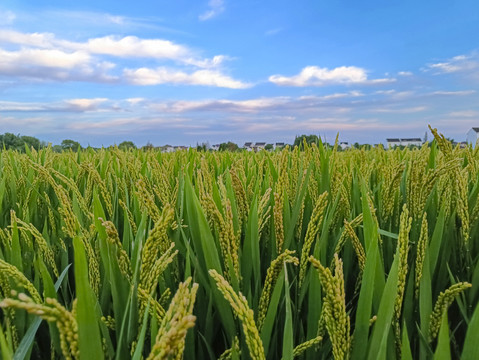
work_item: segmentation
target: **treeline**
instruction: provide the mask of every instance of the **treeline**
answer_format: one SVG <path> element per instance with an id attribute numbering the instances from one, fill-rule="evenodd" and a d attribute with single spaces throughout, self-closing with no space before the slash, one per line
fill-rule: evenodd
<path id="1" fill-rule="evenodd" d="M 48 147 L 50 144 L 35 137 L 30 136 L 26 136 L 18 134 L 16 135 L 12 133 L 8 133 L 0 134 L 0 150 L 4 149 L 7 150 L 15 150 L 19 152 L 25 152 L 26 148 L 38 150 L 44 148 Z M 79 142 L 69 139 L 65 139 L 58 145 L 53 145 L 52 147 L 53 151 L 60 152 L 67 150 L 77 151 L 83 148 Z M 136 145 L 131 141 L 124 141 L 117 146 L 121 149 L 125 149 L 136 148 Z"/>
<path id="2" fill-rule="evenodd" d="M 32 136 L 17 135 L 7 132 L 0 136 L 0 149 L 13 150 L 24 152 L 26 148 L 38 150 L 49 146 L 51 144 Z M 317 135 L 312 134 L 310 135 L 299 135 L 295 136 L 294 142 L 288 146 L 292 149 L 297 146 L 302 150 L 305 143 L 309 145 L 314 143 L 318 145 L 321 140 Z M 51 145 L 54 152 L 61 152 L 67 150 L 77 151 L 83 148 L 79 142 L 69 139 L 65 139 L 58 145 Z M 244 149 L 234 142 L 229 141 L 220 144 L 218 150 L 232 152 L 241 151 Z M 131 141 L 123 141 L 117 147 L 123 150 L 135 149 L 138 147 Z M 196 149 L 199 151 L 207 151 L 211 149 L 209 143 L 197 144 Z M 164 147 L 156 147 L 149 142 L 141 148 L 145 150 L 158 149 L 163 151 Z M 373 145 L 355 143 L 350 147 L 357 148 L 364 148 L 369 149 Z M 273 150 L 273 144 L 266 144 L 264 149 L 269 151 Z M 323 146 L 331 147 L 334 145 L 322 140 Z M 280 149 L 287 145 L 285 143 Z M 339 151 L 342 149 L 339 146 Z"/>
<path id="3" fill-rule="evenodd" d="M 2 135 L 0 135 L 0 143 L 3 149 L 7 149 L 16 150 L 21 152 L 25 152 L 25 145 L 29 148 L 33 148 L 37 150 L 41 148 L 45 147 L 49 144 L 43 142 L 36 138 L 31 136 L 24 136 L 16 135 L 12 133 L 5 133 Z"/>

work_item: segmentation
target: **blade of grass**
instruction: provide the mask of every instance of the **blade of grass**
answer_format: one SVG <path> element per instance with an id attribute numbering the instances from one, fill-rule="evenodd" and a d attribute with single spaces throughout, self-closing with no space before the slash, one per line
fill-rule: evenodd
<path id="1" fill-rule="evenodd" d="M 479 354 L 479 343 L 478 339 L 479 329 L 479 305 L 476 305 L 473 315 L 471 319 L 466 333 L 463 350 L 461 356 L 461 360 L 472 360 L 477 359 L 477 355 Z"/>
<path id="2" fill-rule="evenodd" d="M 102 340 L 100 333 L 99 324 L 96 316 L 97 312 L 93 309 L 98 305 L 88 281 L 88 266 L 84 248 L 82 241 L 77 235 L 73 240 L 75 264 L 74 262 L 77 302 L 77 318 L 79 338 L 79 349 L 83 359 L 103 359 Z"/>
<path id="3" fill-rule="evenodd" d="M 13 360 L 23 360 L 27 355 L 32 345 L 36 335 L 38 329 L 42 321 L 42 319 L 38 317 L 34 321 L 30 326 L 21 341 L 13 357 Z M 69 269 L 71 265 L 70 263 L 62 272 L 56 282 L 54 286 L 55 291 L 59 291 L 58 290 Z"/>
<path id="4" fill-rule="evenodd" d="M 290 285 L 288 277 L 287 268 L 286 261 L 283 265 L 285 284 L 285 309 L 286 313 L 283 337 L 283 360 L 293 360 L 293 351 L 294 347 L 293 340 L 293 323 L 291 306 L 290 289 Z"/>
<path id="5" fill-rule="evenodd" d="M 438 342 L 436 350 L 434 354 L 434 360 L 450 360 L 451 358 L 450 340 L 449 335 L 449 331 L 447 311 L 445 311 L 443 315 L 440 330 L 438 337 Z"/>
<path id="6" fill-rule="evenodd" d="M 397 292 L 398 278 L 398 267 L 399 257 L 397 252 L 392 267 L 388 276 L 379 307 L 379 309 L 371 337 L 371 341 L 368 356 L 369 360 L 378 359 L 376 360 L 386 359 L 387 351 L 387 342 L 391 327 L 392 317 L 393 317 L 395 300 Z"/>
<path id="7" fill-rule="evenodd" d="M 270 302 L 263 325 L 260 335 L 266 352 L 267 354 L 272 337 L 271 334 L 272 334 L 278 308 L 279 303 L 282 297 L 282 291 L 284 284 L 284 275 L 282 271 L 279 276 L 272 294 Z"/>
<path id="8" fill-rule="evenodd" d="M 2 359 L 12 359 L 13 352 L 11 348 L 8 346 L 3 330 L 1 323 L 0 325 L 0 354 L 2 355 Z"/>
<path id="9" fill-rule="evenodd" d="M 408 334 L 406 323 L 406 321 L 403 322 L 402 333 L 401 354 L 401 360 L 413 360 Z"/>

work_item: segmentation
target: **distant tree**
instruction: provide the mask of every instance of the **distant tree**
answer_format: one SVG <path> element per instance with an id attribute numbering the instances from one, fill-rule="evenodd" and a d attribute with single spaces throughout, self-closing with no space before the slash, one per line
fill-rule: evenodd
<path id="1" fill-rule="evenodd" d="M 79 149 L 81 149 L 81 147 L 80 143 L 70 139 L 66 139 L 62 141 L 61 146 L 63 150 L 71 150 L 76 152 Z"/>
<path id="2" fill-rule="evenodd" d="M 13 150 L 24 151 L 24 142 L 21 140 L 20 135 L 16 135 L 12 133 L 5 133 L 5 134 L 1 136 L 1 140 L 2 146 L 3 147 L 8 150 L 9 149 Z"/>
<path id="3" fill-rule="evenodd" d="M 230 141 L 226 143 L 221 143 L 219 147 L 219 151 L 229 151 L 233 152 L 238 150 L 238 145 Z"/>
<path id="4" fill-rule="evenodd" d="M 428 133 L 426 130 L 424 137 L 423 142 L 424 140 L 424 143 L 428 141 Z"/>
<path id="5" fill-rule="evenodd" d="M 54 145 L 53 147 L 52 145 L 52 150 L 55 152 L 59 153 L 63 151 L 63 149 L 61 145 Z"/>
<path id="6" fill-rule="evenodd" d="M 317 135 L 312 134 L 310 135 L 306 135 L 296 136 L 293 145 L 293 147 L 297 146 L 301 148 L 299 149 L 303 149 L 303 144 L 305 140 L 307 144 L 310 145 L 313 143 L 318 143 L 319 141 L 319 139 Z"/>
<path id="7" fill-rule="evenodd" d="M 0 136 L 0 148 L 4 149 L 16 150 L 20 152 L 25 152 L 25 145 L 29 148 L 33 148 L 37 150 L 43 147 L 47 147 L 47 144 L 34 137 L 30 136 L 20 136 L 20 134 L 16 135 L 12 133 L 6 133 Z"/>
<path id="8" fill-rule="evenodd" d="M 152 143 L 148 141 L 146 145 L 141 148 L 144 150 L 150 150 L 154 149 L 154 147 Z"/>
<path id="9" fill-rule="evenodd" d="M 41 148 L 41 144 L 40 140 L 34 137 L 28 136 L 21 136 L 21 139 L 24 143 L 26 145 L 30 148 L 32 147 L 36 150 L 38 150 Z"/>
<path id="10" fill-rule="evenodd" d="M 273 150 L 274 146 L 273 148 L 273 144 L 266 144 L 265 149 L 265 150 L 269 151 Z"/>
<path id="11" fill-rule="evenodd" d="M 120 148 L 118 149 L 126 150 L 131 149 L 135 149 L 137 148 L 135 144 L 131 141 L 124 141 L 120 143 L 118 147 Z"/>
<path id="12" fill-rule="evenodd" d="M 209 147 L 209 144 L 205 143 L 200 143 L 202 144 L 197 143 L 196 146 L 197 151 L 207 151 Z"/>

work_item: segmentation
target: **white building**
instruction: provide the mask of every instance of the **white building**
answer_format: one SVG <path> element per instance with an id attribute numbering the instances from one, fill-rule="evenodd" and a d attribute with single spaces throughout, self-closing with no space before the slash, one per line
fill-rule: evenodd
<path id="1" fill-rule="evenodd" d="M 251 142 L 245 142 L 244 146 L 242 147 L 246 150 L 249 151 L 253 151 L 253 143 Z"/>
<path id="2" fill-rule="evenodd" d="M 220 147 L 220 144 L 215 144 L 211 146 L 211 150 L 216 151 L 218 151 Z"/>
<path id="3" fill-rule="evenodd" d="M 285 145 L 285 143 L 283 142 L 275 142 L 277 143 L 273 144 L 273 148 L 274 150 L 279 147 L 279 148 L 283 148 Z"/>
<path id="4" fill-rule="evenodd" d="M 388 148 L 392 148 L 396 146 L 404 146 L 406 147 L 411 145 L 414 146 L 418 146 L 418 147 L 422 146 L 423 141 L 419 138 L 388 138 L 387 141 Z"/>
<path id="5" fill-rule="evenodd" d="M 176 151 L 174 150 L 176 149 L 172 146 L 170 145 L 167 145 L 163 146 L 161 151 L 164 152 L 168 153 Z"/>
<path id="6" fill-rule="evenodd" d="M 263 150 L 265 148 L 266 144 L 265 142 L 256 142 L 253 148 L 254 148 L 255 151 Z"/>
<path id="7" fill-rule="evenodd" d="M 473 127 L 467 132 L 466 139 L 468 144 L 472 144 L 473 147 L 475 147 L 478 139 L 479 137 L 479 127 Z"/>
<path id="8" fill-rule="evenodd" d="M 255 142 L 257 143 L 249 142 L 245 142 L 243 148 L 248 151 L 259 151 L 264 149 L 266 145 L 266 143 L 264 142 Z"/>
<path id="9" fill-rule="evenodd" d="M 340 141 L 339 146 L 342 150 L 346 150 L 344 149 L 350 148 L 350 146 L 348 142 L 341 142 Z"/>

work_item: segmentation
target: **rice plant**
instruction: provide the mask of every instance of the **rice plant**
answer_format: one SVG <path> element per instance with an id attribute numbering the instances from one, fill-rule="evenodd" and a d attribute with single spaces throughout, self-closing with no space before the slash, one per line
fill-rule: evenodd
<path id="1" fill-rule="evenodd" d="M 172 154 L 153 151 L 108 149 L 55 153 L 50 149 L 0 152 L 0 353 L 2 359 L 300 359 L 476 359 L 479 352 L 479 198 L 479 149 L 454 147 L 432 128 L 435 140 L 419 149 L 353 149 L 345 151 L 319 143 L 275 152 L 200 152 L 193 149 Z"/>

